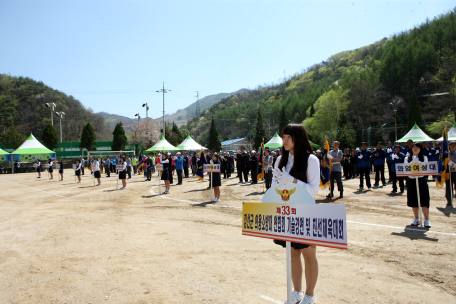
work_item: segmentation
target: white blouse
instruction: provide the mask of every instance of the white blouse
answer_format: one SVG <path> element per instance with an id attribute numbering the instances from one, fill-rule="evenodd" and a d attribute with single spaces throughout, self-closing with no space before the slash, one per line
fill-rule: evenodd
<path id="1" fill-rule="evenodd" d="M 307 183 L 297 179 L 297 184 L 305 188 L 309 191 L 312 196 L 316 195 L 320 186 L 320 164 L 319 159 L 315 155 L 311 154 L 308 158 L 307 177 Z M 290 172 L 293 166 L 294 160 L 294 155 L 289 154 L 287 163 L 285 167 L 287 173 L 291 173 Z M 281 159 L 280 155 L 275 162 L 274 169 L 278 169 L 279 164 Z M 276 185 L 277 181 L 272 180 L 272 185 Z"/>
<path id="2" fill-rule="evenodd" d="M 50 168 L 51 167 L 53 166 L 53 162 L 51 161 L 49 164 Z"/>
<path id="3" fill-rule="evenodd" d="M 100 171 L 100 165 L 98 161 L 96 161 L 92 164 L 94 164 L 94 168 L 93 171 L 95 172 L 96 171 Z"/>
<path id="4" fill-rule="evenodd" d="M 77 171 L 81 169 L 82 164 L 81 163 L 77 163 L 76 168 L 73 170 Z"/>
<path id="5" fill-rule="evenodd" d="M 412 156 L 412 162 L 410 163 L 415 163 L 416 162 L 421 163 L 417 157 L 416 156 Z M 413 179 L 420 178 L 424 176 L 408 176 L 408 178 Z M 408 161 L 408 157 L 407 156 L 404 160 L 404 163 L 409 163 Z M 428 159 L 425 155 L 424 158 L 424 162 L 428 162 Z"/>
<path id="6" fill-rule="evenodd" d="M 125 171 L 127 167 L 127 163 L 125 162 L 124 161 L 121 165 L 121 170 L 119 171 Z"/>

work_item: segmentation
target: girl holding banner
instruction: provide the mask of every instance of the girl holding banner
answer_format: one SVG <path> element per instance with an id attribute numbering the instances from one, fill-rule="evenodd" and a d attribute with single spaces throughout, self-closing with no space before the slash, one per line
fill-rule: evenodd
<path id="1" fill-rule="evenodd" d="M 214 192 L 214 194 L 215 198 L 211 201 L 215 202 L 219 202 L 220 200 L 220 195 L 221 177 L 221 173 L 219 172 L 212 172 L 212 185 Z M 212 157 L 213 163 L 214 164 L 220 164 L 219 157 L 220 156 L 216 154 L 218 153 L 214 153 Z"/>
<path id="2" fill-rule="evenodd" d="M 163 194 L 168 194 L 170 193 L 169 188 L 170 190 L 170 183 L 169 179 L 170 171 L 169 173 L 170 164 L 169 157 L 167 154 L 163 153 L 160 163 L 162 164 L 162 170 L 161 181 L 162 179 L 165 183 L 165 189 L 166 189 Z"/>
<path id="3" fill-rule="evenodd" d="M 320 184 L 320 166 L 318 158 L 314 155 L 305 128 L 299 124 L 288 124 L 282 131 L 281 136 L 283 140 L 283 145 L 281 153 L 274 165 L 272 185 L 291 183 L 295 183 L 305 188 L 314 196 L 317 194 Z M 305 304 L 311 304 L 315 303 L 314 291 L 318 276 L 318 263 L 316 255 L 316 246 L 297 243 L 291 243 L 291 265 L 292 279 L 294 290 L 292 294 L 292 304 L 304 303 Z M 302 285 L 302 276 L 303 270 L 301 258 L 301 253 L 304 258 L 305 267 L 306 289 L 304 295 Z M 274 243 L 285 247 L 287 242 L 283 241 L 274 240 Z"/>
<path id="4" fill-rule="evenodd" d="M 59 173 L 61 177 L 59 181 L 63 181 L 63 161 L 61 158 L 59 161 Z"/>
<path id="5" fill-rule="evenodd" d="M 429 190 L 426 178 L 422 176 L 408 176 L 406 186 L 407 184 L 407 206 L 411 207 L 413 211 L 415 218 L 411 225 L 416 226 L 420 225 L 420 221 L 418 199 L 417 188 L 415 179 L 418 178 L 418 184 L 420 199 L 420 204 L 425 218 L 425 222 L 424 224 L 425 228 L 431 228 L 431 225 L 429 221 L 429 213 L 430 199 Z M 427 157 L 423 155 L 423 147 L 421 143 L 415 143 L 412 148 L 412 152 L 409 156 L 405 158 L 405 163 L 411 163 L 426 162 L 428 161 Z"/>

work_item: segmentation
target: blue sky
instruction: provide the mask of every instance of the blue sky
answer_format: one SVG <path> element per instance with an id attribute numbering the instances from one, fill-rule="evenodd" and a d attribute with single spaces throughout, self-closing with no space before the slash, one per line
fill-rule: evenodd
<path id="1" fill-rule="evenodd" d="M 251 88 L 267 83 L 278 83 L 286 75 L 292 75 L 339 52 L 364 46 L 406 29 L 446 12 L 455 6 L 455 1 L 400 1 L 396 0 L 380 1 L 245 0 L 241 1 L 153 1 L 77 0 L 46 1 L 0 0 L 0 73 L 32 78 L 75 97 L 96 112 L 104 111 L 133 118 L 137 112 L 145 118 L 145 110 L 140 106 L 147 101 L 150 107 L 149 116 L 156 118 L 162 116 L 162 95 L 154 91 L 162 89 L 162 82 L 172 91 L 166 95 L 166 113 L 172 113 L 194 102 L 197 90 L 203 96 L 224 92 L 232 92 L 242 88 Z"/>

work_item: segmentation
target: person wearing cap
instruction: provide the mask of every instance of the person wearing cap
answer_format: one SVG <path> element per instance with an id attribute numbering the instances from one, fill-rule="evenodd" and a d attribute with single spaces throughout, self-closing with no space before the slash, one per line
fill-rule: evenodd
<path id="1" fill-rule="evenodd" d="M 392 177 L 391 172 L 392 168 L 391 157 L 392 153 L 394 153 L 394 148 L 392 142 L 389 140 L 387 144 L 387 148 L 385 149 L 386 155 L 386 159 L 388 171 L 389 177 L 388 182 L 392 182 Z"/>
<path id="2" fill-rule="evenodd" d="M 241 149 L 237 151 L 236 157 L 238 165 L 238 169 L 239 183 L 243 183 L 243 175 L 244 177 L 245 182 L 248 182 L 248 178 L 247 163 L 249 159 L 249 157 L 245 150 L 245 146 L 241 146 Z"/>
<path id="3" fill-rule="evenodd" d="M 151 159 L 150 154 L 147 154 L 147 158 L 145 162 L 146 166 L 146 171 L 145 169 L 146 175 L 146 179 L 147 181 L 151 181 L 152 170 L 153 164 L 152 157 Z"/>
<path id="4" fill-rule="evenodd" d="M 177 185 L 182 185 L 182 181 L 183 165 L 183 157 L 181 156 L 181 152 L 177 152 L 176 155 L 175 163 L 177 175 L 178 177 L 178 181 Z"/>
<path id="5" fill-rule="evenodd" d="M 335 148 L 328 153 L 328 157 L 331 161 L 330 185 L 330 193 L 325 197 L 330 198 L 334 197 L 334 180 L 336 180 L 338 189 L 340 193 L 340 198 L 343 198 L 343 190 L 341 166 L 341 161 L 343 157 L 343 154 L 341 150 L 339 150 L 340 142 L 338 141 L 334 141 L 333 146 Z"/>
<path id="6" fill-rule="evenodd" d="M 255 150 L 252 150 L 249 160 L 250 167 L 251 171 L 251 180 L 252 180 L 251 184 L 256 184 L 258 183 L 257 178 L 258 172 L 258 157 Z"/>
<path id="7" fill-rule="evenodd" d="M 379 187 L 379 184 L 380 176 L 381 174 L 381 179 L 383 187 L 384 186 L 386 186 L 385 176 L 385 165 L 386 151 L 382 149 L 382 142 L 378 142 L 377 145 L 377 149 L 375 150 L 373 155 L 374 159 L 375 180 L 375 184 L 374 185 L 375 187 Z"/>
<path id="8" fill-rule="evenodd" d="M 369 190 L 371 190 L 370 173 L 370 166 L 371 152 L 367 149 L 367 145 L 365 142 L 361 142 L 361 150 L 359 151 L 358 152 L 357 156 L 359 160 L 358 162 L 358 166 L 360 181 L 360 185 L 358 189 L 360 192 L 364 189 L 363 185 L 364 179 L 363 181 L 364 176 L 366 180 L 366 186 L 367 186 Z"/>
<path id="9" fill-rule="evenodd" d="M 413 140 L 409 139 L 408 141 L 407 139 L 407 146 L 403 149 L 402 153 L 403 152 L 406 156 L 407 157 L 412 154 L 412 151 L 414 144 Z"/>
<path id="10" fill-rule="evenodd" d="M 390 173 L 392 180 L 392 193 L 396 193 L 397 191 L 397 181 L 399 181 L 399 186 L 401 194 L 402 193 L 404 193 L 404 177 L 397 177 L 396 172 L 396 164 L 399 163 L 404 163 L 405 155 L 401 152 L 401 148 L 399 144 L 396 144 L 394 148 L 394 152 L 388 156 L 389 160 L 391 164 L 391 169 Z"/>
<path id="11" fill-rule="evenodd" d="M 352 149 L 350 153 L 350 159 L 351 173 L 351 177 L 354 178 L 358 177 L 358 162 L 357 151 L 354 149 Z"/>
<path id="12" fill-rule="evenodd" d="M 188 178 L 189 176 L 189 158 L 186 152 L 184 152 L 183 159 L 183 166 L 184 174 L 184 178 Z"/>
<path id="13" fill-rule="evenodd" d="M 447 207 L 451 207 L 453 206 L 452 202 L 451 193 L 452 189 L 455 187 L 456 183 L 456 141 L 450 141 L 449 144 L 449 156 L 448 154 L 449 162 L 449 168 L 451 176 L 451 187 L 450 184 L 450 178 L 446 180 L 445 179 L 446 187 L 446 192 L 445 196 L 447 200 Z"/>

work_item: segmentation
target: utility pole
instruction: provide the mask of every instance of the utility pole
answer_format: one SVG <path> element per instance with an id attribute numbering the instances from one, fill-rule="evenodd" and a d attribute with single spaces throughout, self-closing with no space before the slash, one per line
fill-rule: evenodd
<path id="1" fill-rule="evenodd" d="M 51 123 L 53 127 L 53 115 L 54 109 L 56 106 L 56 104 L 54 103 L 46 103 L 46 105 L 45 103 L 46 107 L 51 108 Z"/>
<path id="2" fill-rule="evenodd" d="M 197 99 L 196 103 L 195 116 L 199 116 L 200 109 L 199 104 L 199 91 L 196 91 L 197 95 L 195 96 Z"/>
<path id="3" fill-rule="evenodd" d="M 155 92 L 162 93 L 163 93 L 163 135 L 166 139 L 165 128 L 165 93 L 167 93 L 172 90 L 166 89 L 165 90 L 164 83 L 163 81 L 163 86 L 162 90 L 161 90 Z"/>
<path id="4" fill-rule="evenodd" d="M 60 120 L 60 141 L 62 144 L 62 121 L 63 115 L 64 115 L 66 114 L 62 111 L 58 112 L 55 112 L 55 114 L 59 116 Z"/>

